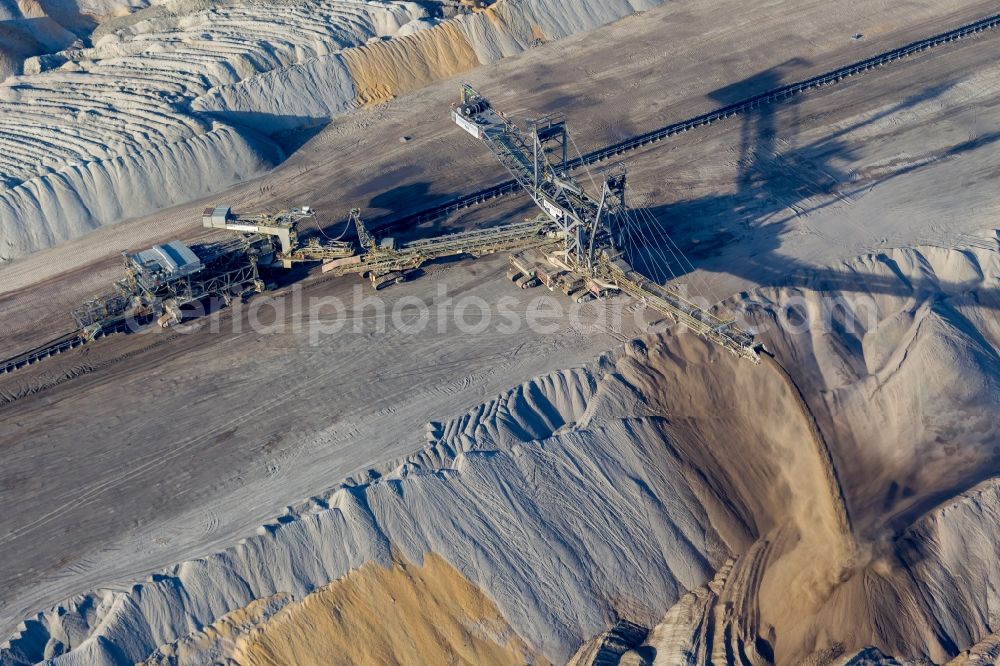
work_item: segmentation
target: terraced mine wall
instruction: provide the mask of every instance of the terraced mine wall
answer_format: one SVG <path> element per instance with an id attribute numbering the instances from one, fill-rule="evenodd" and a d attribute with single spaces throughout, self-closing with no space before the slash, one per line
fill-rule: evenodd
<path id="1" fill-rule="evenodd" d="M 270 134 L 324 124 L 339 113 L 389 98 L 523 50 L 540 41 L 558 39 L 658 5 L 662 0 L 601 1 L 503 0 L 487 9 L 445 20 L 433 18 L 425 7 L 413 2 L 314 0 L 302 6 L 276 1 L 248 5 L 229 1 L 172 0 L 102 24 L 92 35 L 93 46 L 25 59 L 22 75 L 8 77 L 0 86 L 0 261 L 11 260 L 110 223 L 197 198 L 264 173 L 285 158 Z"/>

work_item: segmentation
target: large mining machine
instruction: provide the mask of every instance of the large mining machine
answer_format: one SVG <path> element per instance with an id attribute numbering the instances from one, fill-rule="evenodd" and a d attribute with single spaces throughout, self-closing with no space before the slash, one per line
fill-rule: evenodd
<path id="1" fill-rule="evenodd" d="M 73 312 L 73 317 L 84 337 L 93 338 L 99 331 L 106 333 L 120 328 L 124 321 L 140 321 L 153 317 L 164 327 L 182 321 L 182 308 L 202 299 L 217 298 L 227 306 L 234 297 L 262 292 L 266 288 L 259 269 L 273 267 L 290 268 L 298 262 L 323 262 L 354 255 L 352 243 L 339 240 L 320 240 L 314 236 L 303 242 L 299 227 L 303 220 L 314 219 L 316 213 L 308 206 L 277 213 L 248 216 L 235 215 L 230 206 L 216 206 L 204 210 L 202 217 L 202 227 L 232 232 L 229 236 L 217 241 L 192 245 L 176 240 L 135 253 L 124 253 L 123 277 L 115 283 L 113 293 L 92 299 Z"/>
<path id="2" fill-rule="evenodd" d="M 261 260 L 274 256 L 278 251 L 269 238 L 262 236 L 237 236 L 219 241 L 190 245 L 177 240 L 138 252 L 123 254 L 123 277 L 114 283 L 112 293 L 92 299 L 71 313 L 79 329 L 87 339 L 120 329 L 127 323 L 134 326 L 154 317 L 164 328 L 181 320 L 181 308 L 214 296 L 227 305 L 235 298 L 263 291 L 264 285 L 259 272 Z"/>
<path id="3" fill-rule="evenodd" d="M 545 264 L 522 253 L 511 256 L 511 276 L 519 285 L 544 284 L 553 289 L 559 286 L 577 299 L 604 296 L 625 292 L 739 356 L 759 363 L 758 347 L 751 334 L 737 327 L 734 322 L 720 319 L 679 294 L 671 285 L 659 285 L 634 270 L 622 249 L 624 233 L 632 218 L 625 201 L 627 174 L 623 167 L 614 167 L 603 175 L 598 196 L 592 196 L 571 176 L 568 168 L 570 139 L 564 118 L 555 116 L 529 121 L 524 130 L 492 106 L 491 102 L 469 85 L 462 87 L 460 102 L 452 107 L 452 116 L 457 125 L 485 144 L 539 208 L 548 225 L 562 240 L 559 248 L 544 254 Z"/>
<path id="4" fill-rule="evenodd" d="M 279 247 L 266 258 L 271 264 L 291 268 L 295 262 L 324 262 L 354 255 L 354 249 L 351 243 L 339 240 L 321 240 L 314 236 L 310 238 L 304 243 L 300 242 L 300 225 L 303 220 L 315 220 L 315 211 L 307 206 L 272 214 L 259 214 L 251 216 L 240 216 L 233 214 L 231 206 L 217 206 L 205 209 L 202 218 L 203 227 L 230 231 L 249 236 L 270 236 L 278 239 Z"/>
<path id="5" fill-rule="evenodd" d="M 235 298 L 244 298 L 265 289 L 259 270 L 260 260 L 275 256 L 279 251 L 269 236 L 239 234 L 219 241 L 190 245 L 177 240 L 133 253 L 123 253 L 122 277 L 115 282 L 108 293 L 90 299 L 71 312 L 76 327 L 74 331 L 0 362 L 0 374 L 9 373 L 115 332 L 130 331 L 154 321 L 166 327 L 182 320 L 182 308 L 214 297 L 227 306 Z"/>
<path id="6" fill-rule="evenodd" d="M 289 268 L 300 262 L 323 262 L 354 255 L 352 243 L 339 240 L 319 240 L 315 236 L 302 243 L 301 222 L 315 218 L 315 212 L 307 206 L 277 213 L 248 216 L 234 215 L 230 206 L 216 206 L 205 210 L 202 216 L 202 227 L 232 232 L 229 236 L 218 241 L 189 245 L 177 240 L 138 252 L 124 254 L 123 277 L 115 283 L 113 293 L 95 298 L 73 312 L 74 319 L 86 339 L 121 328 L 125 321 L 140 322 L 153 318 L 163 327 L 182 321 L 182 309 L 198 301 L 215 298 L 227 305 L 235 298 L 263 291 L 265 287 L 259 269 L 272 267 Z"/>
<path id="7" fill-rule="evenodd" d="M 377 290 L 405 280 L 408 273 L 431 261 L 454 256 L 467 256 L 478 257 L 499 252 L 537 247 L 559 241 L 557 233 L 545 219 L 539 218 L 482 229 L 478 229 L 400 243 L 390 236 L 377 241 L 365 227 L 358 208 L 350 211 L 350 219 L 356 229 L 362 253 L 326 262 L 322 270 L 336 275 L 359 274 L 370 279 Z"/>
<path id="8" fill-rule="evenodd" d="M 412 271 L 429 262 L 447 257 L 478 256 L 511 251 L 509 277 L 521 288 L 540 286 L 560 290 L 578 302 L 625 292 L 744 358 L 759 361 L 753 337 L 729 321 L 724 321 L 682 297 L 672 286 L 658 284 L 634 270 L 621 249 L 623 234 L 631 221 L 625 198 L 628 173 L 620 166 L 604 173 L 596 196 L 591 195 L 569 174 L 568 159 L 570 140 L 564 119 L 552 116 L 528 122 L 528 129 L 519 128 L 471 87 L 465 86 L 460 103 L 452 108 L 455 123 L 486 144 L 541 210 L 535 218 L 502 225 L 404 242 L 388 237 L 377 239 L 366 227 L 357 208 L 351 211 L 348 223 L 356 230 L 359 247 L 339 239 L 318 239 L 315 235 L 303 242 L 302 222 L 315 219 L 315 212 L 307 206 L 274 214 L 236 215 L 230 206 L 214 206 L 203 211 L 203 227 L 230 232 L 229 238 L 190 246 L 178 240 L 124 256 L 124 276 L 114 284 L 113 292 L 89 301 L 72 313 L 78 330 L 0 364 L 0 373 L 14 370 L 111 332 L 153 320 L 166 327 L 183 320 L 182 308 L 214 298 L 224 304 L 265 290 L 260 268 L 287 269 L 300 262 L 323 263 L 323 272 L 337 275 L 360 274 L 378 290 L 405 280 Z"/>

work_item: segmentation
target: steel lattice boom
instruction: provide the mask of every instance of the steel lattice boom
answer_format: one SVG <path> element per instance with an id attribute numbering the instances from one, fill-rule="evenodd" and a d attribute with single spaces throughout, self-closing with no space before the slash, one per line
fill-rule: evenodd
<path id="1" fill-rule="evenodd" d="M 605 296 L 618 291 L 629 294 L 738 356 L 759 362 L 757 347 L 751 334 L 697 306 L 666 287 L 652 284 L 649 279 L 635 271 L 625 259 L 621 247 L 622 231 L 629 218 L 625 197 L 627 177 L 624 168 L 613 169 L 605 176 L 599 198 L 592 197 L 569 175 L 568 138 L 565 120 L 553 117 L 529 122 L 526 132 L 519 128 L 470 85 L 462 88 L 461 102 L 452 108 L 453 120 L 463 129 L 484 143 L 545 214 L 563 245 L 562 251 L 546 256 L 547 263 L 556 267 L 556 273 L 542 266 L 539 257 L 512 256 L 512 278 L 522 285 L 545 284 L 551 288 L 558 286 L 576 299 Z"/>
<path id="2" fill-rule="evenodd" d="M 350 218 L 356 228 L 365 253 L 325 263 L 323 270 L 337 275 L 354 274 L 369 275 L 374 286 L 379 289 L 404 280 L 406 272 L 417 268 L 430 261 L 450 256 L 468 255 L 477 257 L 499 252 L 540 246 L 555 241 L 546 219 L 537 219 L 484 229 L 479 229 L 413 241 L 397 246 L 392 239 L 385 239 L 380 243 L 370 234 L 360 217 L 360 211 L 353 209 Z"/>
<path id="3" fill-rule="evenodd" d="M 620 213 L 624 211 L 625 174 L 623 170 L 615 171 L 604 181 L 600 198 L 594 199 L 569 175 L 567 166 L 569 137 L 564 119 L 553 117 L 530 121 L 528 132 L 523 131 L 502 114 L 494 109 L 489 101 L 469 86 L 463 86 L 461 103 L 453 107 L 453 117 L 458 125 L 487 145 L 501 163 L 531 197 L 558 230 L 565 243 L 565 259 L 576 269 L 593 275 L 597 250 L 613 246 Z"/>

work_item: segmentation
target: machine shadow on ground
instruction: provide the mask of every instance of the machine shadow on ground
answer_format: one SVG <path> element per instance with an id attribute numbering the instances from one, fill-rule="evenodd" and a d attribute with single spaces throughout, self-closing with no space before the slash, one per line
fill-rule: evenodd
<path id="1" fill-rule="evenodd" d="M 885 110 L 813 141 L 802 143 L 797 140 L 803 123 L 794 100 L 780 106 L 768 105 L 742 117 L 735 191 L 636 209 L 636 217 L 645 219 L 660 232 L 664 245 L 672 241 L 690 262 L 656 251 L 658 243 L 632 244 L 633 265 L 651 277 L 668 272 L 663 265 L 665 258 L 673 262 L 668 271 L 680 285 L 695 267 L 711 272 L 732 274 L 768 286 L 819 291 L 893 296 L 916 301 L 930 301 L 997 365 L 1000 359 L 961 309 L 948 302 L 950 296 L 967 294 L 968 285 L 906 276 L 887 255 L 880 258 L 890 270 L 884 275 L 819 268 L 779 253 L 782 237 L 799 217 L 848 200 L 874 187 L 948 159 L 991 147 L 1000 142 L 1000 132 L 983 134 L 868 177 L 845 170 L 862 157 L 858 140 L 850 138 L 857 130 L 947 93 L 957 82 L 946 82 L 928 86 Z M 889 486 L 877 530 L 897 538 L 919 517 L 949 498 L 966 491 L 1000 472 L 1000 448 L 974 449 L 976 473 L 965 473 L 916 501 L 899 501 L 911 490 L 894 483 Z M 977 308 L 1000 312 L 1000 289 L 976 285 L 974 301 Z M 815 358 L 805 355 L 797 359 L 802 376 L 823 376 Z M 770 88 L 783 84 L 780 72 L 771 71 L 754 76 L 755 83 Z M 842 342 L 860 351 L 863 343 L 856 332 L 836 331 Z M 754 250 L 732 262 L 733 253 L 722 251 L 742 244 Z M 728 87 L 712 96 L 723 104 L 733 103 Z M 859 378 L 869 374 L 866 367 L 858 367 Z M 836 228 L 825 232 L 835 236 Z"/>
<path id="2" fill-rule="evenodd" d="M 949 158 L 994 145 L 1000 140 L 1000 133 L 987 134 L 956 145 L 916 164 L 906 164 L 862 181 L 843 167 L 858 159 L 859 144 L 848 139 L 852 132 L 944 94 L 956 84 L 948 81 L 925 88 L 884 111 L 811 142 L 800 144 L 796 141 L 802 123 L 796 98 L 780 106 L 769 104 L 742 116 L 735 191 L 636 209 L 636 217 L 649 220 L 644 243 L 635 235 L 627 249 L 634 266 L 654 279 L 661 275 L 680 281 L 696 267 L 712 272 L 727 273 L 769 286 L 815 288 L 821 285 L 823 290 L 905 296 L 962 292 L 962 286 L 933 282 L 922 283 L 875 275 L 849 274 L 818 268 L 778 253 L 782 236 L 796 219 L 852 197 L 878 185 Z M 753 76 L 753 85 L 773 88 L 785 84 L 779 68 Z M 752 253 L 737 262 L 728 261 L 721 249 L 744 242 Z M 1000 309 L 1000 292 L 978 290 L 983 306 Z M 718 91 L 711 96 L 723 104 L 732 103 L 731 89 L 747 86 L 744 82 Z M 668 243 L 667 235 L 690 262 L 658 249 Z M 779 122 L 778 111 L 792 121 Z M 664 243 L 657 243 L 654 234 L 660 235 Z"/>

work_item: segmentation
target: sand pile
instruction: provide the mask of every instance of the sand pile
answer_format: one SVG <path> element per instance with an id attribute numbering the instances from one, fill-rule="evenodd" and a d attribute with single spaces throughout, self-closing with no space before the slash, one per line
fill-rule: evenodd
<path id="1" fill-rule="evenodd" d="M 503 0 L 484 11 L 461 16 L 454 20 L 417 34 L 412 38 L 371 45 L 344 53 L 356 88 L 358 101 L 367 104 L 381 102 L 440 79 L 451 77 L 477 66 L 519 53 L 533 45 L 589 30 L 635 12 L 650 9 L 661 3 L 656 0 L 630 0 L 612 3 L 590 0 L 572 2 L 555 2 L 551 0 Z"/>
<path id="2" fill-rule="evenodd" d="M 0 4 L 0 81 L 12 75 L 23 74 L 23 64 L 27 59 L 71 48 L 76 49 L 83 47 L 83 39 L 102 21 L 148 5 L 147 0 L 74 0 L 54 2 L 47 0 L 3 0 Z"/>
<path id="3" fill-rule="evenodd" d="M 388 663 L 525 664 L 530 652 L 487 597 L 440 557 L 427 553 L 421 566 L 400 560 L 385 568 L 369 562 L 338 580 L 293 603 L 288 595 L 280 594 L 252 602 L 248 607 L 228 613 L 215 623 L 159 649 L 144 662 L 147 666 L 210 664 L 228 660 L 240 664 L 326 664 L 334 653 L 342 663 Z M 309 627 L 310 641 L 302 641 L 303 627 Z"/>
<path id="4" fill-rule="evenodd" d="M 651 623 L 686 590 L 699 584 L 747 538 L 748 529 L 665 444 L 666 423 L 657 416 L 636 414 L 642 399 L 611 372 L 600 379 L 582 370 L 545 377 L 500 396 L 453 422 L 431 425 L 426 449 L 401 464 L 371 473 L 280 519 L 229 551 L 180 565 L 136 585 L 99 591 L 67 601 L 58 610 L 33 617 L 3 653 L 3 663 L 26 663 L 67 652 L 57 663 L 103 664 L 136 661 L 257 600 L 285 592 L 299 599 L 367 562 L 390 567 L 396 558 L 420 563 L 427 552 L 439 555 L 490 599 L 516 634 L 536 653 L 556 662 L 566 660 L 582 641 L 622 614 Z M 194 636 L 183 645 L 198 645 L 201 639 Z M 723 525 L 724 535 L 710 525 Z"/>
<path id="5" fill-rule="evenodd" d="M 203 629 L 193 632 L 179 640 L 159 648 L 143 663 L 149 666 L 172 666 L 178 664 L 193 666 L 197 664 L 213 664 L 225 661 L 234 653 L 238 642 L 243 640 L 255 628 L 271 619 L 279 611 L 285 608 L 292 601 L 288 594 L 277 594 L 270 597 L 255 600 L 245 608 L 241 608 L 225 614 L 218 620 Z"/>
<path id="6" fill-rule="evenodd" d="M 778 357 L 788 366 L 831 455 L 833 485 L 816 485 L 796 502 L 809 513 L 767 532 L 709 586 L 685 598 L 653 633 L 649 644 L 665 655 L 694 650 L 704 664 L 712 653 L 739 654 L 743 663 L 823 663 L 870 646 L 901 659 L 944 661 L 990 636 L 997 628 L 997 513 L 995 476 L 999 469 L 1000 329 L 998 325 L 1000 258 L 996 251 L 925 248 L 869 256 L 819 275 L 807 286 L 761 291 L 747 308 Z M 849 530 L 841 531 L 816 508 L 843 496 Z M 795 328 L 807 318 L 826 324 Z"/>
<path id="7" fill-rule="evenodd" d="M 344 57 L 354 84 L 357 100 L 365 105 L 386 101 L 402 93 L 408 92 L 437 80 L 447 78 L 471 69 L 480 64 L 469 42 L 453 22 L 449 22 L 414 34 L 408 38 L 376 43 L 346 51 Z"/>
<path id="8" fill-rule="evenodd" d="M 76 42 L 76 36 L 50 17 L 44 16 L 25 16 L 17 5 L 12 5 L 13 12 L 5 12 L 6 7 L 0 6 L 0 72 L 0 81 L 14 74 L 20 74 L 25 60 L 31 57 L 65 48 Z"/>
<path id="9" fill-rule="evenodd" d="M 319 1 L 302 6 L 279 2 L 259 4 L 173 0 L 104 24 L 92 35 L 94 47 L 27 59 L 23 76 L 9 77 L 0 86 L 0 179 L 6 187 L 0 194 L 0 234 L 5 240 L 0 257 L 9 258 L 76 236 L 99 225 L 185 201 L 262 172 L 282 159 L 281 150 L 264 136 L 190 113 L 190 102 L 213 88 L 364 42 L 371 37 L 389 35 L 426 12 L 414 3 Z"/>
<path id="10" fill-rule="evenodd" d="M 234 651 L 233 661 L 247 666 L 275 664 L 326 665 L 333 654 L 342 663 L 419 664 L 524 664 L 529 657 L 527 648 L 484 594 L 439 557 L 428 554 L 420 567 L 404 561 L 385 568 L 369 562 L 342 579 L 310 595 L 300 603 L 287 607 L 239 643 Z M 302 627 L 310 627 L 313 640 L 302 641 Z"/>
<path id="11" fill-rule="evenodd" d="M 662 0 L 603 1 L 505 0 L 488 9 L 445 20 L 432 18 L 421 4 L 403 1 L 333 0 L 238 2 L 234 0 L 169 0 L 102 23 L 90 36 L 93 47 L 50 52 L 69 43 L 67 35 L 32 22 L 29 32 L 11 25 L 12 36 L 0 54 L 0 69 L 23 73 L 0 82 L 0 261 L 13 259 L 110 223 L 200 197 L 261 173 L 285 158 L 269 135 L 322 125 L 341 112 L 388 98 L 518 52 L 538 42 L 596 27 L 657 4 Z"/>
<path id="12" fill-rule="evenodd" d="M 365 618 L 397 616 L 421 650 L 471 660 L 484 655 L 565 662 L 586 642 L 624 619 L 654 630 L 627 658 L 670 664 L 682 657 L 692 663 L 877 663 L 879 653 L 943 662 L 974 646 L 984 655 L 995 649 L 1000 562 L 1000 448 L 996 440 L 1000 402 L 999 253 L 922 248 L 875 255 L 819 273 L 807 284 L 762 290 L 739 303 L 777 357 L 755 368 L 684 332 L 639 340 L 593 367 L 544 376 L 494 398 L 453 421 L 428 423 L 424 448 L 406 460 L 370 471 L 288 513 L 227 551 L 175 566 L 138 584 L 90 592 L 30 619 L 0 652 L 0 664 L 21 664 L 52 656 L 60 664 L 114 664 L 184 654 L 188 664 L 233 658 L 239 663 L 266 663 L 269 656 L 300 660 L 320 641 L 335 650 L 349 649 Z M 369 657 L 390 658 L 392 639 L 373 635 Z M 793 326 L 832 307 L 828 320 Z M 407 610 L 417 596 L 430 596 L 426 607 Z"/>

